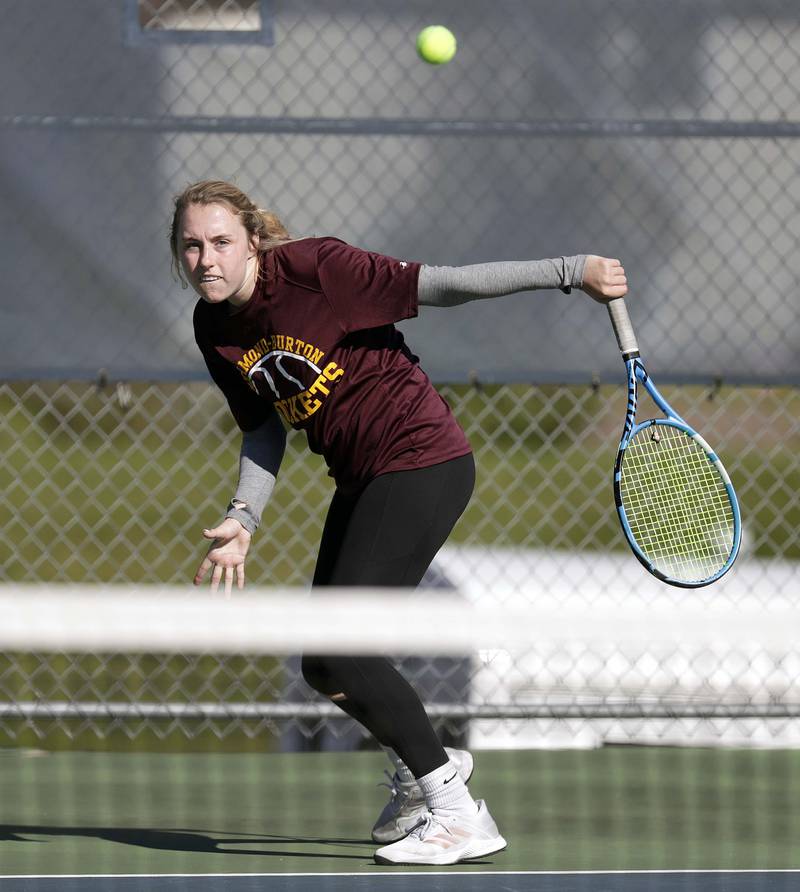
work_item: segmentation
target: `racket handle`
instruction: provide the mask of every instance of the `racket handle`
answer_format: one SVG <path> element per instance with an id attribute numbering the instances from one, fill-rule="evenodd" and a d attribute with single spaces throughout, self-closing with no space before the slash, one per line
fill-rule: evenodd
<path id="1" fill-rule="evenodd" d="M 638 344 L 633 329 L 624 298 L 617 298 L 607 302 L 607 308 L 619 347 L 624 359 L 633 354 L 638 355 L 639 351 Z"/>

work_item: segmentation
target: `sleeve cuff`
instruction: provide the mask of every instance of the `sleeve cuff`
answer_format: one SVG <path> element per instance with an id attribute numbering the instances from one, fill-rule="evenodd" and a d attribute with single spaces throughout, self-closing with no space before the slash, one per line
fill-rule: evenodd
<path id="1" fill-rule="evenodd" d="M 573 287 L 580 287 L 583 283 L 583 276 L 586 260 L 586 255 L 574 255 L 576 256 L 561 257 L 561 273 L 562 283 L 560 288 L 565 294 L 570 294 Z"/>
<path id="2" fill-rule="evenodd" d="M 226 518 L 232 518 L 239 522 L 252 536 L 258 527 L 258 521 L 250 512 L 246 506 L 242 507 L 238 507 L 230 506 L 226 514 Z"/>

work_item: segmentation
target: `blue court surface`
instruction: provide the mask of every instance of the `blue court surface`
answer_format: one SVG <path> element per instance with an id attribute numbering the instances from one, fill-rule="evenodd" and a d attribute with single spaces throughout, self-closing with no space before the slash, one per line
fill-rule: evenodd
<path id="1" fill-rule="evenodd" d="M 0 877 L 1 892 L 150 892 L 176 892 L 190 889 L 194 892 L 308 892 L 315 890 L 326 892 L 364 892 L 375 889 L 391 892 L 401 890 L 436 892 L 580 892 L 726 892 L 796 892 L 800 887 L 800 871 L 635 871 L 613 872 L 518 872 L 486 871 L 479 873 L 465 873 L 457 867 L 444 872 L 424 870 L 362 873 L 356 874 L 281 874 L 147 875 L 54 876 Z"/>

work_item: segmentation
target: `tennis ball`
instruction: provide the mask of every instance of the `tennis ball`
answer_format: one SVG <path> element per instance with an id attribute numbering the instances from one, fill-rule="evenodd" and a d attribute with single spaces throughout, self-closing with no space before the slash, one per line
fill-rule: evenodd
<path id="1" fill-rule="evenodd" d="M 450 61 L 456 53 L 457 45 L 456 38 L 448 28 L 440 25 L 432 25 L 421 30 L 417 37 L 416 46 L 418 54 L 424 61 L 435 65 L 444 64 Z"/>

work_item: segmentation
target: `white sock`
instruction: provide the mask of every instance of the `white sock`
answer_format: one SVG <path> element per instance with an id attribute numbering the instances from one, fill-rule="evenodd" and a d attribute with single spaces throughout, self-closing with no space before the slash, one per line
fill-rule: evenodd
<path id="1" fill-rule="evenodd" d="M 401 782 L 410 784 L 416 782 L 412 773 L 402 760 L 392 748 L 387 746 L 381 746 L 394 766 L 396 772 Z"/>
<path id="2" fill-rule="evenodd" d="M 416 780 L 424 794 L 428 808 L 439 813 L 457 813 L 473 815 L 477 813 L 478 809 L 477 805 L 470 794 L 466 785 L 461 778 L 452 762 L 449 761 L 442 766 Z"/>

